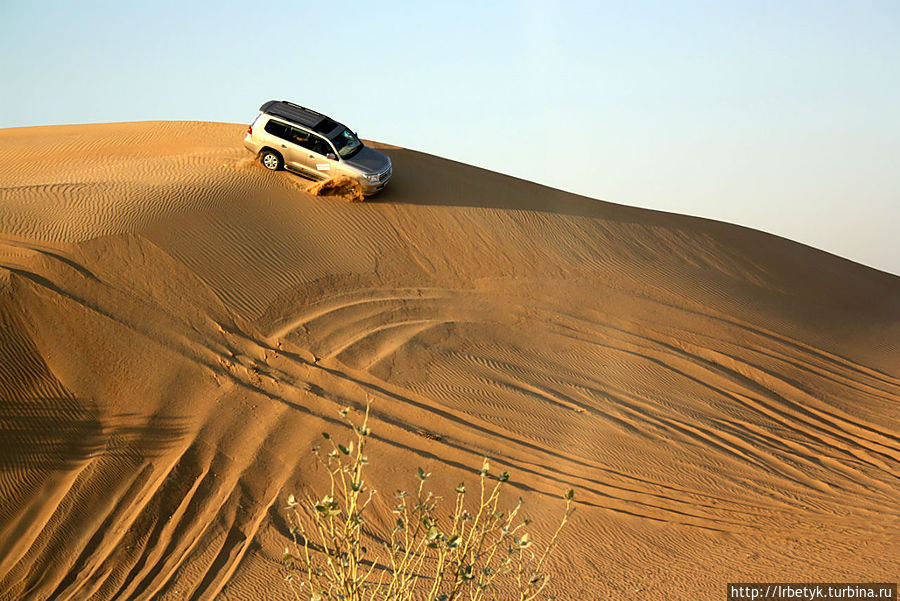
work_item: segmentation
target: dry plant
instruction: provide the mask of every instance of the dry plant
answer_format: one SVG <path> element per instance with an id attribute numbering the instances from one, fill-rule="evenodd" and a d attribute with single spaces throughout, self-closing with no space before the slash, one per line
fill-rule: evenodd
<path id="1" fill-rule="evenodd" d="M 501 510 L 501 491 L 510 478 L 506 471 L 496 476 L 489 473 L 489 461 L 485 459 L 479 474 L 477 495 L 471 502 L 464 482 L 456 487 L 452 514 L 445 520 L 437 516 L 441 498 L 424 487 L 430 475 L 419 468 L 414 494 L 398 489 L 391 508 L 397 519 L 389 532 L 374 532 L 365 515 L 378 495 L 363 479 L 368 464 L 365 451 L 370 436 L 368 406 L 362 422 L 354 425 L 348 409 L 340 410 L 341 417 L 354 432 L 347 444 L 336 442 L 329 433 L 323 433 L 327 449 L 313 449 L 318 461 L 327 469 L 331 486 L 325 495 L 306 495 L 302 500 L 290 495 L 287 507 L 294 547 L 285 549 L 284 562 L 292 569 L 286 580 L 298 601 L 427 601 L 486 600 L 498 597 L 531 601 L 544 594 L 550 578 L 544 564 L 557 543 L 559 535 L 573 511 L 574 490 L 566 492 L 564 515 L 550 540 L 541 551 L 525 530 L 530 521 L 519 518 L 522 500 L 509 510 Z"/>

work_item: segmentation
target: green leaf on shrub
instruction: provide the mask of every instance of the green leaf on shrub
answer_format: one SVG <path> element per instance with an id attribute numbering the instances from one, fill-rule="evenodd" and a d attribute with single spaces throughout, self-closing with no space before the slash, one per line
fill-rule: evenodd
<path id="1" fill-rule="evenodd" d="M 327 432 L 322 432 L 322 434 L 323 438 L 327 440 L 331 438 L 330 434 Z"/>
<path id="2" fill-rule="evenodd" d="M 569 489 L 566 494 L 566 499 L 569 500 L 573 500 L 574 498 L 574 489 Z"/>
<path id="3" fill-rule="evenodd" d="M 431 475 L 430 473 L 426 473 L 420 466 L 418 469 L 417 467 L 417 473 L 419 478 L 424 481 L 425 480 Z"/>
<path id="4" fill-rule="evenodd" d="M 509 480 L 510 476 L 508 472 L 503 472 L 499 475 L 498 480 L 501 482 L 506 482 Z"/>
<path id="5" fill-rule="evenodd" d="M 339 444 L 338 447 L 343 454 L 348 455 L 349 455 L 350 451 L 349 449 L 342 444 Z"/>

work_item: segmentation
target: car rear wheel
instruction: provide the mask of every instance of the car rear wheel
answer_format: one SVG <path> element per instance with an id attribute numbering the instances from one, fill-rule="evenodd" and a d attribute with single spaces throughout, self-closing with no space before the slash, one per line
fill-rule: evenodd
<path id="1" fill-rule="evenodd" d="M 283 160 L 280 154 L 272 150 L 265 150 L 261 155 L 260 159 L 262 163 L 267 169 L 275 171 L 280 170 L 283 166 Z"/>

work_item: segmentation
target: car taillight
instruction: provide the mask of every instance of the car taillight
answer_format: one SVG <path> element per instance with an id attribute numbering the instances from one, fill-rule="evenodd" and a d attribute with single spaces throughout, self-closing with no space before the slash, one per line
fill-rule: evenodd
<path id="1" fill-rule="evenodd" d="M 249 126 L 248 127 L 247 134 L 250 135 L 252 134 L 252 124 Z"/>

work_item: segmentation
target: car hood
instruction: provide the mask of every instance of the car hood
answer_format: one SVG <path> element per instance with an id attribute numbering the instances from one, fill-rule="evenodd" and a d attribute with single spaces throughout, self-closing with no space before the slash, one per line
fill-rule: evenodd
<path id="1" fill-rule="evenodd" d="M 351 158 L 342 161 L 347 165 L 368 174 L 373 174 L 380 173 L 387 169 L 390 164 L 390 159 L 384 154 L 365 145 L 361 151 Z"/>

